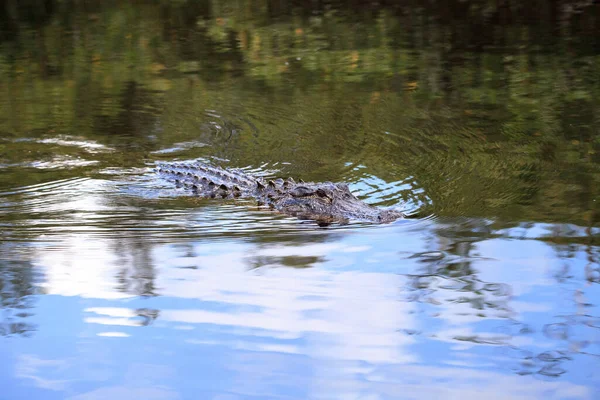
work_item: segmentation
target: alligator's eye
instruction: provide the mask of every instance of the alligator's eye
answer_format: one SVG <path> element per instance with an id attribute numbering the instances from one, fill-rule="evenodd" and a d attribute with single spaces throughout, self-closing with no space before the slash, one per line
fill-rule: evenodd
<path id="1" fill-rule="evenodd" d="M 303 186 L 297 186 L 297 187 L 293 189 L 290 193 L 293 197 L 305 197 L 310 196 L 314 194 L 314 191 L 307 187 Z"/>
<path id="2" fill-rule="evenodd" d="M 325 190 L 321 188 L 317 189 L 315 193 L 319 196 L 319 197 L 327 199 L 330 201 L 334 200 L 333 199 L 332 195 Z"/>

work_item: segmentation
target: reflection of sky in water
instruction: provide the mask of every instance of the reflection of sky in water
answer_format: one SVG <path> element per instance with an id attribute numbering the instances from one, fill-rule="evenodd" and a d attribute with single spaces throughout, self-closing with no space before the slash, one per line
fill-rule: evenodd
<path id="1" fill-rule="evenodd" d="M 117 240 L 68 234 L 58 244 L 37 249 L 32 262 L 44 272 L 43 295 L 37 300 L 33 318 L 38 330 L 29 338 L 14 338 L 2 343 L 2 352 L 9 355 L 0 372 L 17 398 L 125 399 L 130 398 L 170 399 L 181 398 L 311 398 L 386 399 L 437 396 L 471 398 L 593 398 L 597 393 L 598 327 L 591 304 L 599 304 L 597 285 L 585 283 L 586 249 L 577 244 L 571 258 L 557 258 L 555 250 L 543 241 L 499 238 L 464 243 L 433 233 L 441 226 L 433 223 L 414 231 L 404 225 L 337 231 L 334 240 L 311 243 L 254 243 L 230 238 L 217 241 L 189 240 L 169 245 L 151 244 L 136 237 L 126 250 Z M 314 268 L 281 267 L 291 259 Z M 555 276 L 566 268 L 570 271 L 565 278 Z"/>

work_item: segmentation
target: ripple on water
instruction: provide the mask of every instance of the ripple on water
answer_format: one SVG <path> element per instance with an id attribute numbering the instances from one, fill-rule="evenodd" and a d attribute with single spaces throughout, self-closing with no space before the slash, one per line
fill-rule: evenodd
<path id="1" fill-rule="evenodd" d="M 55 137 L 35 138 L 30 138 L 24 137 L 13 140 L 13 143 L 33 143 L 45 145 L 55 145 L 63 147 L 77 147 L 91 153 L 114 151 L 115 150 L 96 141 L 81 137 L 66 135 L 59 135 Z"/>
<path id="2" fill-rule="evenodd" d="M 345 173 L 341 182 L 346 183 L 354 194 L 369 204 L 379 207 L 395 209 L 404 213 L 409 216 L 414 217 L 422 210 L 424 206 L 431 203 L 421 188 L 417 187 L 410 177 L 404 180 L 387 182 L 371 174 L 359 173 Z M 263 163 L 257 166 L 234 167 L 249 175 L 266 179 L 284 178 L 290 175 L 281 172 L 289 163 L 277 163 Z M 150 185 L 166 187 L 167 191 L 162 191 L 162 195 L 173 196 L 185 196 L 190 195 L 184 190 L 174 190 L 171 184 L 166 185 L 151 178 Z M 232 168 L 228 165 L 229 161 L 214 157 L 210 158 L 198 158 L 191 160 L 181 160 L 185 162 L 200 162 L 220 166 L 224 168 Z M 306 177 L 307 180 L 316 181 L 320 180 Z M 152 176 L 146 172 L 145 176 Z"/>
<path id="3" fill-rule="evenodd" d="M 84 233 L 93 237 L 144 237 L 150 240 L 173 240 L 186 237 L 199 237 L 217 239 L 221 237 L 275 234 L 279 236 L 294 235 L 300 233 L 309 237 L 324 232 L 315 223 L 285 216 L 257 206 L 251 200 L 213 200 L 199 199 L 165 182 L 159 182 L 147 169 L 139 169 L 136 174 L 126 174 L 119 180 L 112 180 L 85 178 L 73 178 L 20 187 L 0 193 L 0 217 L 6 239 L 21 239 L 38 237 L 44 240 L 51 240 L 69 232 Z M 353 223 L 345 226 L 331 226 L 325 230 L 331 232 L 361 228 L 368 228 L 371 224 Z M 398 226 L 408 226 L 418 221 L 399 221 Z M 121 175 L 119 170 L 110 170 L 103 173 Z"/>

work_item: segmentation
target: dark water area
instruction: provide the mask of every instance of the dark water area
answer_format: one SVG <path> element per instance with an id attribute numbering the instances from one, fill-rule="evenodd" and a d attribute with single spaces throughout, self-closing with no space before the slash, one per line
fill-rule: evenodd
<path id="1" fill-rule="evenodd" d="M 405 399 L 409 398 L 560 399 L 596 399 L 600 394 L 600 7 L 593 1 L 451 1 L 447 2 L 271 1 L 112 1 L 6 0 L 0 8 L 0 399 Z M 152 169 L 158 161 L 197 160 L 266 177 L 342 182 L 368 204 L 405 210 L 411 217 L 388 224 L 352 223 L 325 227 L 273 212 L 249 200 L 201 199 L 158 178 Z"/>

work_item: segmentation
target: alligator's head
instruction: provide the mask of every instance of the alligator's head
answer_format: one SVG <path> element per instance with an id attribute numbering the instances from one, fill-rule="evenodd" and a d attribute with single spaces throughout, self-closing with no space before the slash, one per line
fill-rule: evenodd
<path id="1" fill-rule="evenodd" d="M 388 223 L 405 216 L 401 212 L 377 208 L 369 205 L 360 200 L 351 193 L 347 185 L 342 183 L 335 184 L 330 182 L 323 183 L 306 183 L 298 184 L 283 193 L 274 200 L 274 205 L 279 211 L 303 218 L 315 220 L 321 224 L 326 224 L 334 222 L 346 222 L 352 219 L 381 223 Z"/>

